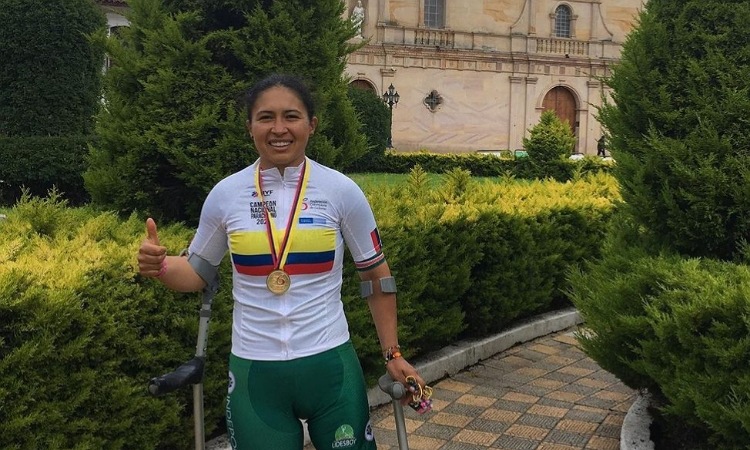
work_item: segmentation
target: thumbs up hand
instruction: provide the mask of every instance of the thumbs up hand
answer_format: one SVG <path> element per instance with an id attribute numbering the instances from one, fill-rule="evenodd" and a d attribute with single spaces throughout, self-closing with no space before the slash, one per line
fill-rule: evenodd
<path id="1" fill-rule="evenodd" d="M 146 223 L 147 238 L 143 240 L 139 249 L 137 257 L 139 269 L 139 273 L 143 276 L 148 277 L 156 277 L 162 275 L 166 266 L 166 247 L 160 245 L 157 230 L 157 226 L 152 218 L 147 218 Z"/>

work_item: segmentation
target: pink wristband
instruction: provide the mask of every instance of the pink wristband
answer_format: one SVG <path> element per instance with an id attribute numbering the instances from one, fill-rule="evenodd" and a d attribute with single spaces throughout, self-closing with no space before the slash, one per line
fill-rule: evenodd
<path id="1" fill-rule="evenodd" d="M 167 269 L 167 264 L 166 259 L 162 261 L 161 267 L 159 271 L 156 275 L 157 278 L 162 276 L 166 273 Z"/>

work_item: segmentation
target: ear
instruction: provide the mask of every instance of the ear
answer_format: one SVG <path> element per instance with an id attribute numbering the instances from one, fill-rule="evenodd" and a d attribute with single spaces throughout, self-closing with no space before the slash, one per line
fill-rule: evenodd
<path id="1" fill-rule="evenodd" d="M 310 133 L 311 135 L 314 134 L 318 124 L 318 120 L 317 116 L 313 116 L 310 121 Z"/>

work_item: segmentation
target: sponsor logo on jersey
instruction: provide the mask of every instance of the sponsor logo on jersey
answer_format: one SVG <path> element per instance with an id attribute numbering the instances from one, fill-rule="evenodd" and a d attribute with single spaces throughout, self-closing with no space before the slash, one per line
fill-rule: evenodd
<path id="1" fill-rule="evenodd" d="M 356 439 L 354 436 L 354 432 L 353 427 L 347 424 L 343 424 L 337 429 L 335 433 L 335 439 L 332 445 L 332 449 L 339 449 L 353 447 L 356 443 Z"/>
<path id="2" fill-rule="evenodd" d="M 326 210 L 328 207 L 329 201 L 325 200 L 305 199 L 305 203 L 309 209 L 314 210 Z"/>

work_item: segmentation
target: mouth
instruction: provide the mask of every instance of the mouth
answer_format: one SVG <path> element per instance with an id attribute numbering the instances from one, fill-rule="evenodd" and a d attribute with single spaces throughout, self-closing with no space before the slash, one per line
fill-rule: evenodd
<path id="1" fill-rule="evenodd" d="M 291 145 L 292 141 L 288 140 L 283 140 L 285 141 L 275 141 L 269 142 L 269 145 L 274 148 L 280 149 L 285 148 Z"/>

